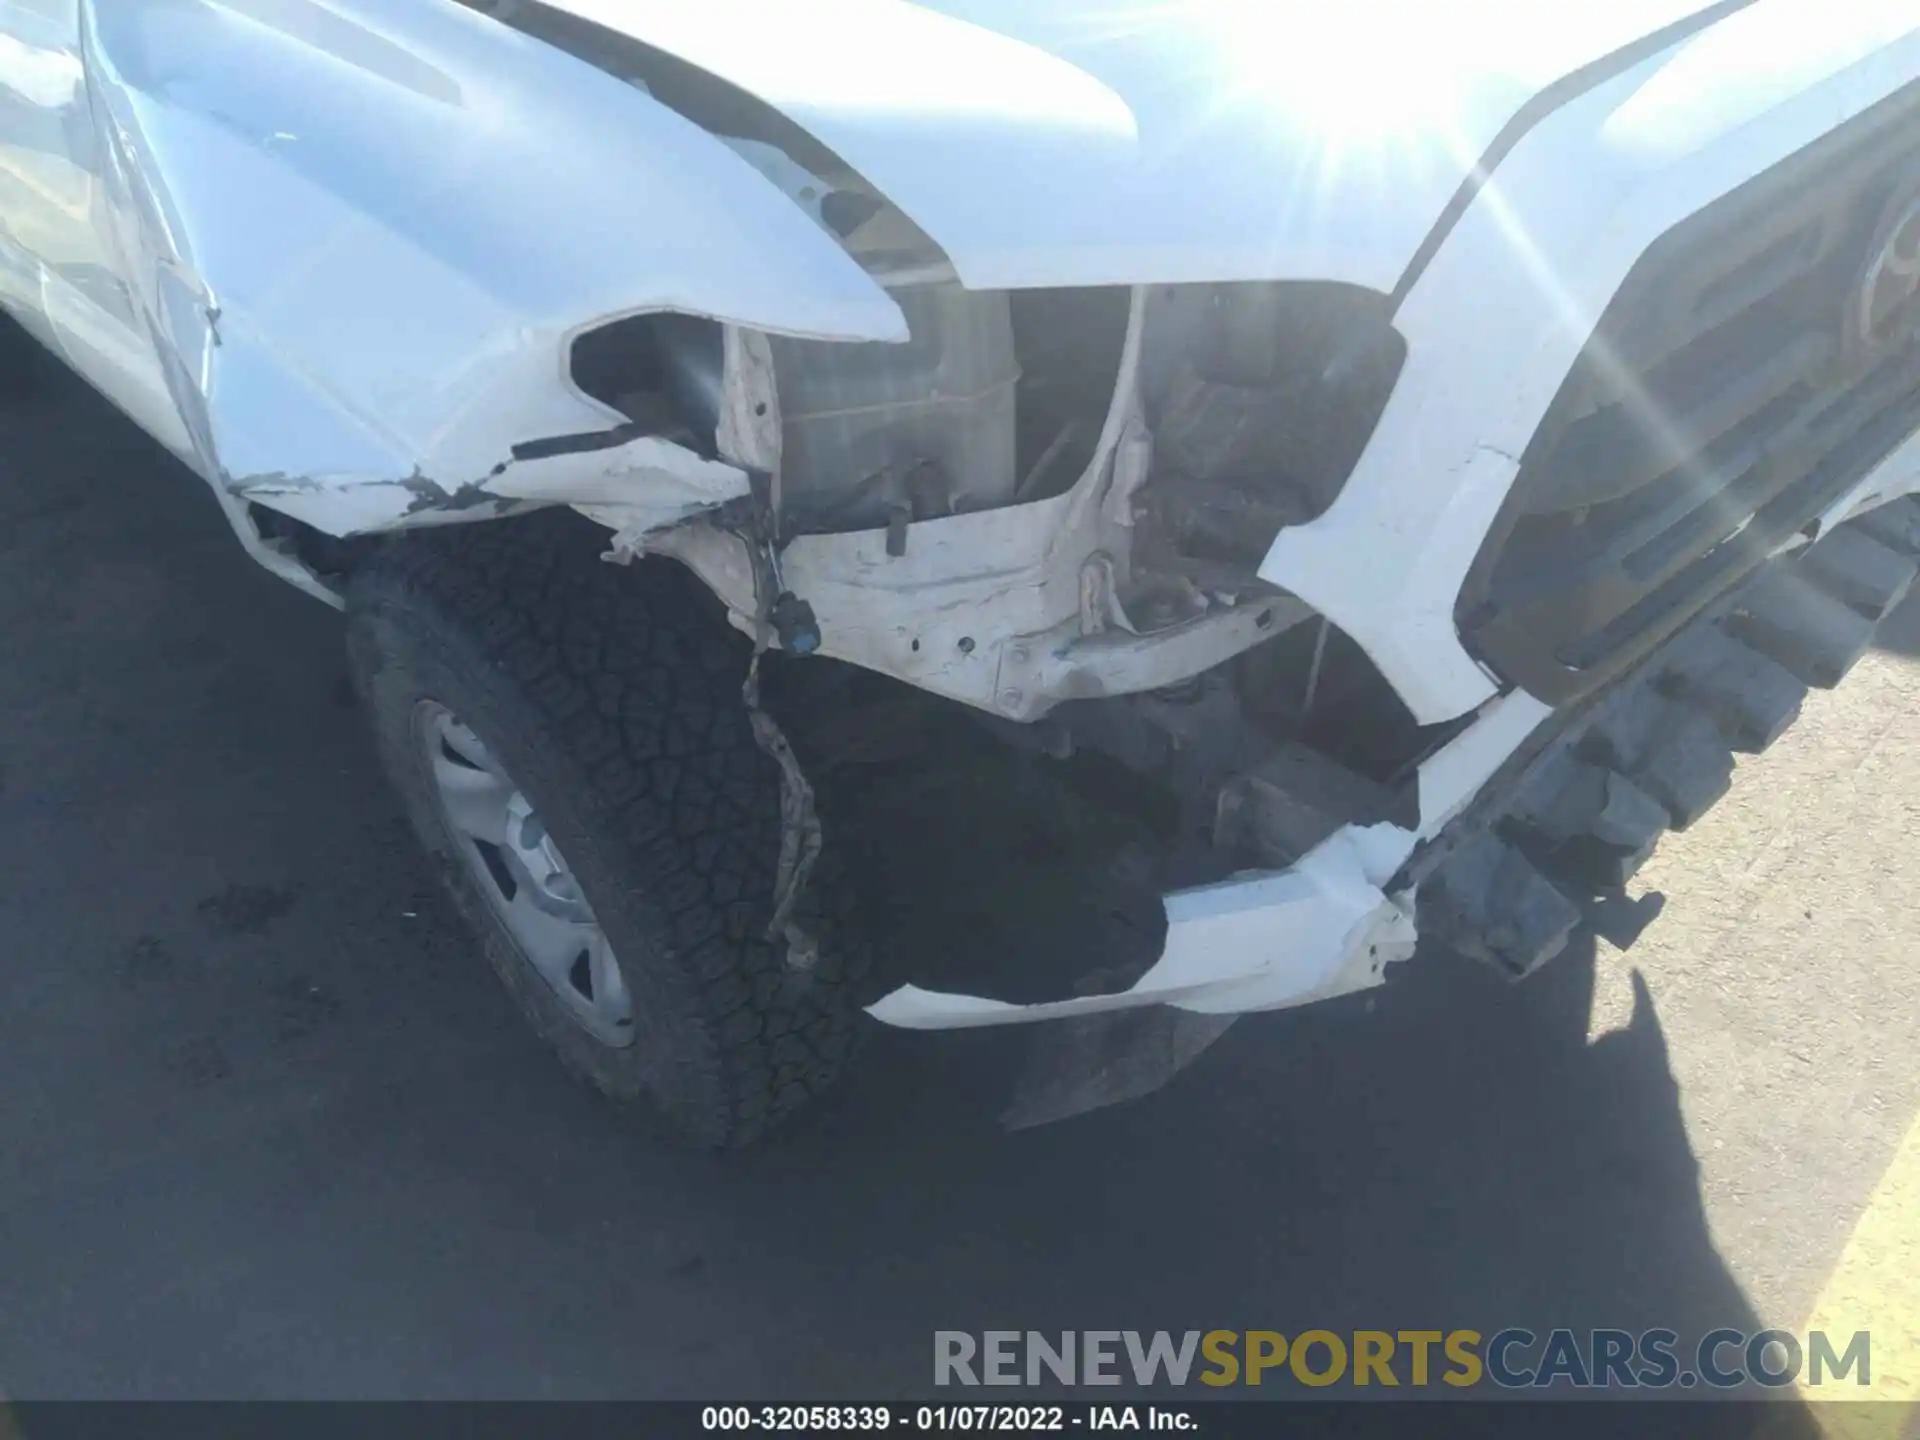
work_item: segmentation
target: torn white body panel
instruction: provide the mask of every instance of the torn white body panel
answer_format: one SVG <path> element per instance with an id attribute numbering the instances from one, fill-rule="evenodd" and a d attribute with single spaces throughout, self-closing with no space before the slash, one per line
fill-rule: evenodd
<path id="1" fill-rule="evenodd" d="M 891 340 L 906 334 L 899 308 L 840 248 L 729 148 L 632 87 L 452 4 L 379 5 L 366 0 L 154 0 L 138 5 L 69 0 L 32 55 L 84 62 L 85 87 L 71 101 L 42 93 L 49 63 L 0 69 L 1 98 L 30 115 L 37 98 L 65 105 L 50 121 L 74 201 L 41 185 L 34 199 L 7 206 L 6 271 L 33 277 L 35 294 L 10 287 L 9 304 L 50 329 L 75 367 L 215 484 L 337 536 L 415 522 L 423 513 L 515 500 L 626 504 L 670 518 L 691 498 L 735 490 L 711 468 L 642 444 L 521 462 L 514 451 L 529 442 L 611 430 L 625 418 L 572 385 L 567 347 L 578 330 L 627 314 L 670 309 L 808 337 Z M 0 142 L 26 139 L 23 117 Z"/>
<path id="2" fill-rule="evenodd" d="M 1412 892 L 1388 893 L 1391 880 L 1419 843 L 1438 834 L 1551 712 L 1518 691 L 1496 703 L 1419 767 L 1421 814 L 1417 830 L 1386 824 L 1343 827 L 1284 872 L 1246 875 L 1164 896 L 1169 931 L 1160 959 L 1126 991 L 1025 1005 L 901 986 L 868 1008 L 868 1014 L 886 1023 L 914 1029 L 970 1028 L 1084 1016 L 1162 1004 L 1202 1013 L 1245 1013 L 1289 1008 L 1379 985 L 1387 965 L 1412 957 L 1416 940 Z"/>
<path id="3" fill-rule="evenodd" d="M 1552 713 L 1551 708 L 1527 693 L 1515 689 L 1491 702 L 1467 729 L 1420 766 L 1418 774 L 1419 809 L 1422 838 L 1437 834 L 1446 823 L 1460 813 L 1499 769 Z"/>
<path id="4" fill-rule="evenodd" d="M 874 1018 L 903 1028 L 942 1029 L 1043 1021 L 1163 1004 L 1204 1013 L 1232 1013 L 1282 1008 L 1377 984 L 1385 965 L 1411 956 L 1414 936 L 1411 916 L 1378 890 L 1398 861 L 1370 878 L 1383 854 L 1406 854 L 1413 842 L 1409 833 L 1382 826 L 1386 837 L 1342 831 L 1285 873 L 1235 879 L 1166 896 L 1168 935 L 1163 955 L 1137 983 L 1124 992 L 1023 1005 L 902 986 L 868 1008 Z"/>
<path id="5" fill-rule="evenodd" d="M 383 530 L 406 524 L 458 523 L 477 507 L 483 515 L 505 513 L 520 504 L 573 504 L 614 530 L 640 534 L 673 524 L 749 493 L 746 473 L 731 464 L 703 458 L 659 437 L 642 436 L 614 446 L 505 462 L 494 475 L 451 490 L 419 473 L 377 483 L 360 474 L 258 477 L 233 492 L 304 522 L 325 533 L 345 535 Z"/>

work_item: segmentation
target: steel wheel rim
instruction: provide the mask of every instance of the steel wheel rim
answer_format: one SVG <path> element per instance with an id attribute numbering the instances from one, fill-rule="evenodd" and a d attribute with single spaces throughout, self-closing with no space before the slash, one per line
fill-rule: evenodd
<path id="1" fill-rule="evenodd" d="M 634 1008 L 625 976 L 572 871 L 527 798 L 481 740 L 444 705 L 422 700 L 415 710 L 414 727 L 440 816 L 458 857 L 505 927 L 519 958 L 554 995 L 572 1020 L 602 1043 L 619 1049 L 634 1043 Z"/>

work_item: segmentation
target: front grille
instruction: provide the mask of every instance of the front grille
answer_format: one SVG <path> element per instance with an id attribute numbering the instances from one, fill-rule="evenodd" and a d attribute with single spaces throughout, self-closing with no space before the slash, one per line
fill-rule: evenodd
<path id="1" fill-rule="evenodd" d="M 1462 592 L 1457 618 L 1465 642 L 1503 677 L 1556 704 L 1614 674 L 1752 569 L 1920 426 L 1920 301 L 1883 285 L 1882 292 L 1907 302 L 1863 325 L 1858 302 L 1876 256 L 1920 193 L 1920 87 L 1912 87 L 1675 227 L 1650 248 L 1626 279 L 1533 438 L 1504 508 Z"/>

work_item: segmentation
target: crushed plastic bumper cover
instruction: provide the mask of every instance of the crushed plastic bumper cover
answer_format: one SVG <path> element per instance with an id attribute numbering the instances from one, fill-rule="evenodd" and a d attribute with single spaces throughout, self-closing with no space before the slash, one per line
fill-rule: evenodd
<path id="1" fill-rule="evenodd" d="M 1379 985 L 1386 965 L 1412 957 L 1416 939 L 1413 886 L 1404 883 L 1404 868 L 1422 840 L 1435 835 L 1460 813 L 1551 711 L 1518 691 L 1490 703 L 1474 722 L 1418 767 L 1418 830 L 1387 823 L 1343 826 L 1285 870 L 1253 873 L 1165 895 L 1167 930 L 1161 957 L 1126 991 L 1027 1004 L 901 986 L 867 1008 L 872 1018 L 907 1029 L 948 1029 L 1088 1018 L 1162 1005 L 1192 1014 L 1227 1015 L 1288 1008 Z"/>
<path id="2" fill-rule="evenodd" d="M 911 1028 L 973 1027 L 1040 1020 L 1055 1021 L 1032 1036 L 1002 1121 L 1009 1129 L 1029 1128 L 1146 1095 L 1161 1088 L 1216 1041 L 1242 1012 L 1298 1005 L 1378 985 L 1386 964 L 1412 956 L 1415 936 L 1410 904 L 1392 900 L 1382 888 L 1414 845 L 1414 833 L 1386 824 L 1338 831 L 1291 868 L 1176 892 L 1163 898 L 1169 925 L 1162 957 L 1127 991 L 1025 1005 L 901 986 L 869 1009 L 881 1021 Z"/>
<path id="3" fill-rule="evenodd" d="M 1133 986 L 1122 992 L 1023 1005 L 902 985 L 868 1008 L 881 1022 L 914 1029 L 949 1029 L 1095 1016 L 1160 1004 L 1202 1014 L 1227 1014 L 1283 1008 L 1379 984 L 1385 965 L 1412 955 L 1415 936 L 1410 904 L 1389 896 L 1383 888 L 1416 843 L 1414 832 L 1385 824 L 1339 831 L 1286 871 L 1245 876 L 1166 895 L 1167 937 L 1161 957 Z"/>
<path id="4" fill-rule="evenodd" d="M 1390 824 L 1343 827 L 1286 871 L 1242 877 L 1166 896 L 1167 942 L 1160 960 L 1125 992 L 1025 1005 L 902 987 L 869 1008 L 876 1019 L 913 1028 L 947 1028 L 1065 1019 L 1032 1046 L 1005 1123 L 1015 1128 L 1040 1124 L 1152 1092 L 1204 1051 L 1239 1013 L 1296 1006 L 1377 985 L 1386 964 L 1412 956 L 1418 918 L 1431 938 L 1475 954 L 1516 979 L 1556 954 L 1583 917 L 1605 931 L 1612 910 L 1624 944 L 1658 909 L 1658 896 L 1629 901 L 1623 889 L 1664 830 L 1686 825 L 1727 790 L 1734 750 L 1762 750 L 1790 724 L 1809 685 L 1836 685 L 1911 584 L 1920 555 L 1920 505 L 1901 498 L 1849 523 L 1824 528 L 1819 545 L 1776 556 L 1725 599 L 1694 618 L 1632 675 L 1586 704 L 1556 712 L 1518 691 L 1496 702 L 1420 768 L 1418 832 Z M 1825 605 L 1859 624 L 1811 629 L 1800 617 Z M 1835 563 L 1871 546 L 1873 569 Z"/>

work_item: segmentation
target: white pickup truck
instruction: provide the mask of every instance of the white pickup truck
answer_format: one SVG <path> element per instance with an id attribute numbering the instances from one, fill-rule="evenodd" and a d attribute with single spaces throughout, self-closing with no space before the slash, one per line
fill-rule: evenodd
<path id="1" fill-rule="evenodd" d="M 1524 976 L 1585 923 L 1624 936 L 1649 917 L 1625 887 L 1663 830 L 1689 824 L 1794 717 L 1808 685 L 1835 685 L 1915 577 L 1920 489 L 1920 4 L 1895 0 L 0 0 L 0 304 L 203 479 L 255 560 L 346 615 L 353 669 L 386 762 L 482 949 L 530 1021 L 577 1073 L 704 1146 L 748 1143 L 838 1078 L 865 1019 L 918 1029 L 1042 1021 L 1034 1036 L 1095 1034 L 1087 1093 L 1142 1090 L 1237 1016 L 1372 987 L 1426 935 Z M 1062 767 L 1095 761 L 1164 801 L 1145 892 L 1166 891 L 1160 952 L 1037 1000 L 931 986 L 860 937 L 859 873 L 816 783 L 905 686 Z"/>

